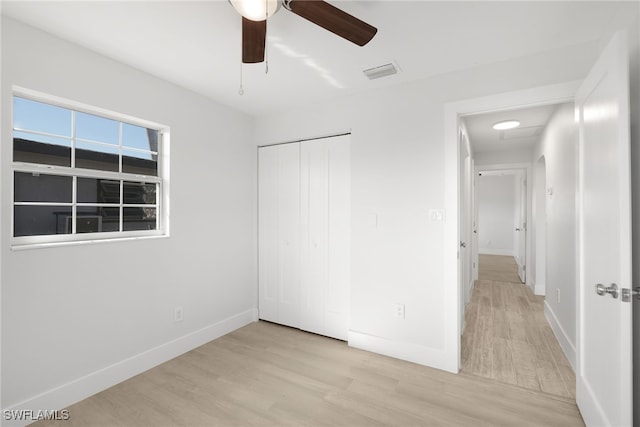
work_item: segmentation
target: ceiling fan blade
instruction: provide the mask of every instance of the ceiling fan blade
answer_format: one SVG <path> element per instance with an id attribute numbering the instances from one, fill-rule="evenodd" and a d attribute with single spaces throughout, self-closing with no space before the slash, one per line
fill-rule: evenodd
<path id="1" fill-rule="evenodd" d="M 266 30 L 266 20 L 260 21 L 253 21 L 242 17 L 242 63 L 258 63 L 264 61 L 265 52 Z"/>
<path id="2" fill-rule="evenodd" d="M 291 0 L 285 3 L 290 11 L 345 39 L 346 39 L 360 46 L 364 46 L 373 38 L 378 29 L 369 24 L 345 12 L 322 0 Z"/>

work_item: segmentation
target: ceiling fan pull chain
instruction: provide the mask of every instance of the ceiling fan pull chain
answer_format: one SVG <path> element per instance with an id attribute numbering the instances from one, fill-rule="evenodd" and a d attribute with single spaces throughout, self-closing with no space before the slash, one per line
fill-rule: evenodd
<path id="1" fill-rule="evenodd" d="M 242 96 L 244 94 L 243 83 L 243 64 L 241 60 L 240 67 L 240 85 L 238 93 Z"/>
<path id="2" fill-rule="evenodd" d="M 269 53 L 268 44 L 268 36 L 267 38 L 268 30 L 268 20 L 269 16 L 268 5 L 268 0 L 265 0 L 265 74 L 268 74 L 269 69 L 268 60 L 268 51 Z"/>

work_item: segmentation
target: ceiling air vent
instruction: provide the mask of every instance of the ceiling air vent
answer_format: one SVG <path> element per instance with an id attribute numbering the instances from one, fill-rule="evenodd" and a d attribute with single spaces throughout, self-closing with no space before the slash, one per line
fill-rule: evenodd
<path id="1" fill-rule="evenodd" d="M 392 63 L 391 63 L 364 70 L 363 73 L 371 80 L 372 80 L 384 77 L 398 73 L 398 68 Z"/>

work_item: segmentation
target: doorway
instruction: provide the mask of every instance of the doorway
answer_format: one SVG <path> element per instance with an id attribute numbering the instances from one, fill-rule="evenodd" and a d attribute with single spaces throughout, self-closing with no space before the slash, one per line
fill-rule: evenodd
<path id="1" fill-rule="evenodd" d="M 528 167 L 515 167 L 510 169 L 480 168 L 476 174 L 476 203 L 474 207 L 477 219 L 479 279 L 486 279 L 486 275 L 490 273 L 493 280 L 526 283 L 528 230 L 527 225 L 528 196 L 527 185 Z"/>
<path id="2" fill-rule="evenodd" d="M 539 172 L 544 177 L 547 172 L 533 161 L 535 149 L 541 149 L 547 122 L 557 115 L 558 106 L 554 104 L 544 104 L 531 107 L 462 116 L 462 120 L 469 133 L 472 156 L 476 164 L 474 176 L 475 181 L 477 222 L 479 272 L 470 301 L 465 311 L 461 341 L 461 369 L 463 374 L 480 376 L 570 400 L 575 400 L 575 376 L 571 363 L 566 356 L 547 317 L 545 296 L 534 293 L 537 278 L 536 269 L 546 269 L 545 263 L 536 264 L 538 255 L 537 246 L 546 244 L 544 238 L 535 239 L 536 233 L 544 235 L 545 231 L 533 227 L 533 216 L 542 221 L 546 209 L 544 202 L 546 183 L 540 182 Z M 493 133 L 485 144 L 475 144 L 474 135 L 482 139 L 482 133 L 473 133 L 479 125 L 489 129 L 492 123 L 511 117 L 518 118 L 523 122 L 519 130 Z M 538 195 L 536 205 L 536 186 L 542 188 L 542 196 Z"/>

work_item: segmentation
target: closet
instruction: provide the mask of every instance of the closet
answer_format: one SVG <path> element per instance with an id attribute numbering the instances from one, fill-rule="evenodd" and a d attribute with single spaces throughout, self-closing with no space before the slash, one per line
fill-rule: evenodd
<path id="1" fill-rule="evenodd" d="M 259 148 L 259 224 L 259 315 L 261 319 L 340 339 L 346 340 L 348 331 L 350 230 L 350 135 L 339 136 Z"/>

